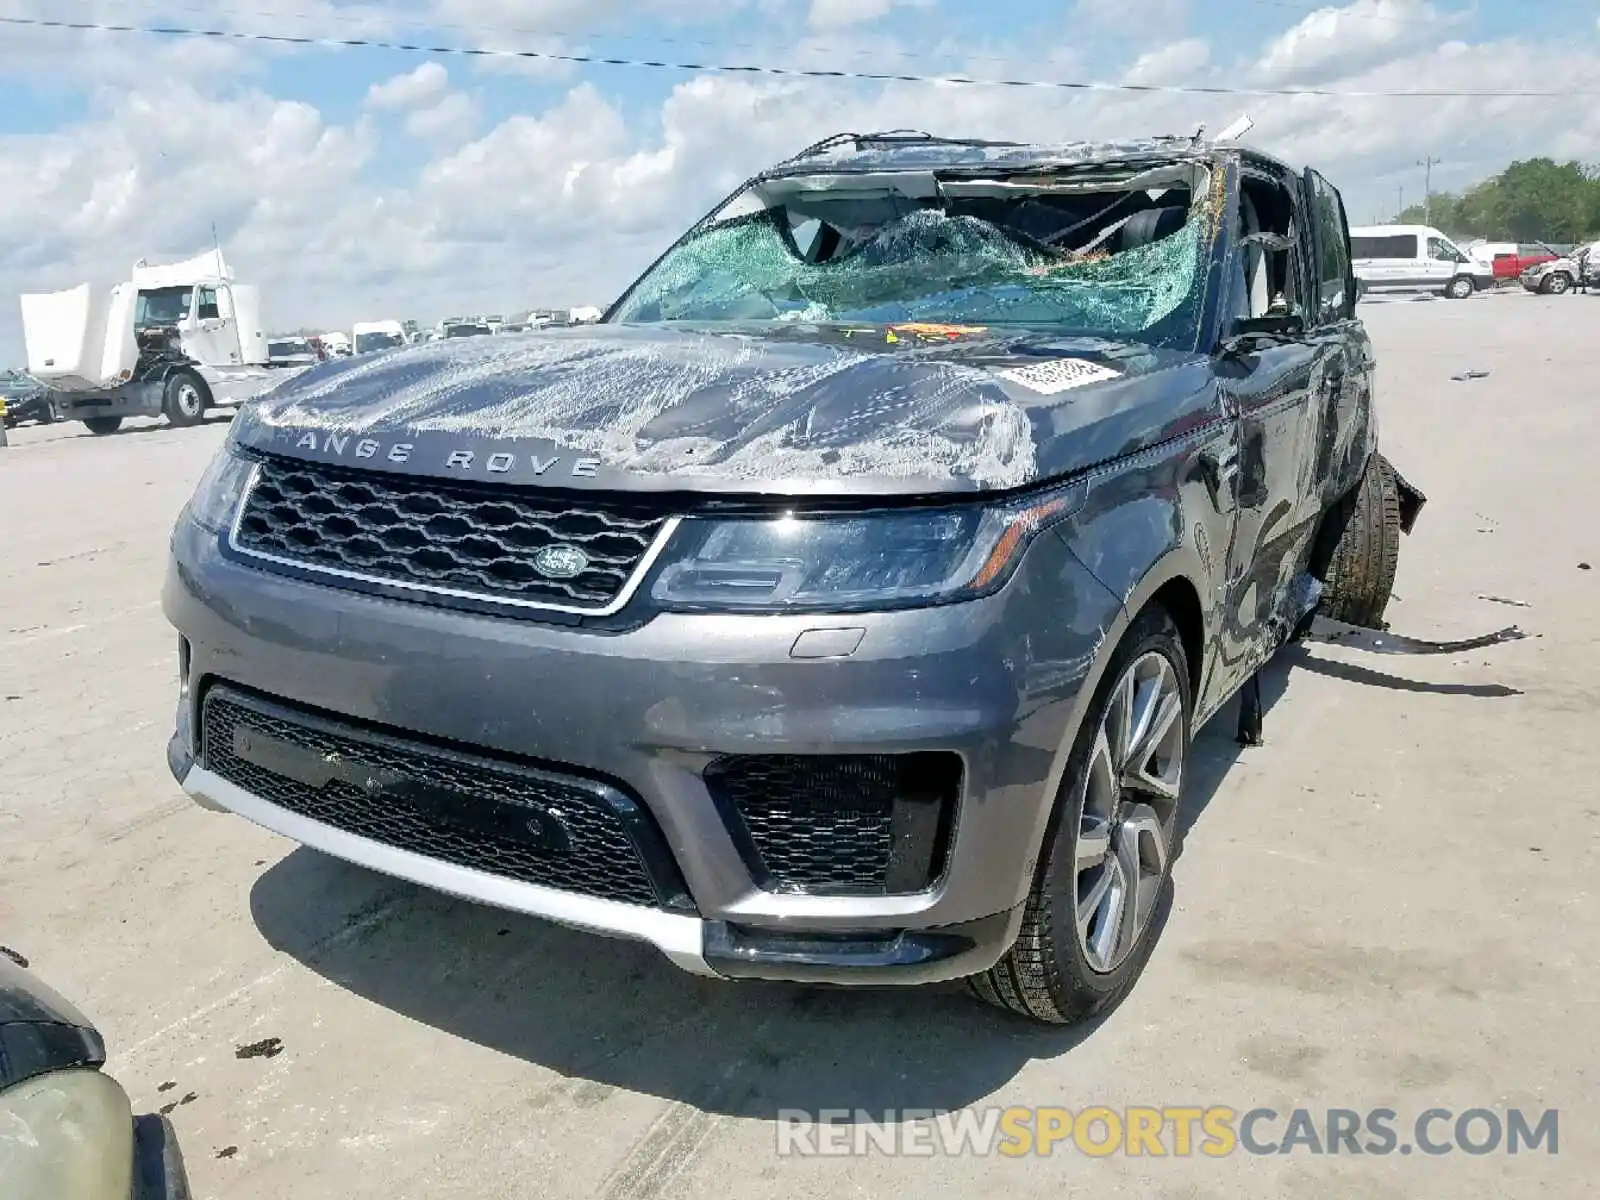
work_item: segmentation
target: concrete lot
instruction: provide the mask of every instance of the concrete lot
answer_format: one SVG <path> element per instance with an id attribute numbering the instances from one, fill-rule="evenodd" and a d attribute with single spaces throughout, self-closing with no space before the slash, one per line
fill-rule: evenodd
<path id="1" fill-rule="evenodd" d="M 1192 828 L 1176 872 L 1176 902 L 1147 972 L 1128 1002 L 1091 1030 L 1038 1032 L 952 991 L 828 992 L 716 984 L 680 975 L 648 949 L 583 936 L 424 892 L 313 854 L 243 822 L 191 808 L 163 765 L 174 694 L 174 641 L 157 604 L 169 525 L 226 428 L 142 428 L 97 440 L 77 426 L 16 430 L 0 466 L 0 936 L 99 1021 L 136 1106 L 173 1109 L 199 1196 L 225 1200 L 521 1197 L 1128 1196 L 1151 1197 L 1589 1197 L 1600 1165 L 1600 908 L 1595 895 L 1600 799 L 1592 766 L 1600 718 L 1600 571 L 1600 563 L 1599 398 L 1594 367 L 1600 298 L 1509 296 L 1458 303 L 1371 303 L 1364 311 L 1378 344 L 1384 447 L 1431 501 L 1402 553 L 1395 631 L 1448 639 L 1518 623 L 1538 637 L 1457 657 L 1381 658 L 1327 645 L 1295 649 L 1274 667 L 1265 747 L 1237 752 L 1228 713 L 1205 732 L 1191 784 Z M 772 1120 L 781 1108 L 959 1108 L 986 1104 L 1398 1109 L 1402 1127 L 1428 1107 L 1561 1109 L 1560 1155 L 1098 1159 L 1065 1149 L 1049 1159 L 779 1159 Z M 236 1048 L 276 1038 L 282 1053 L 240 1059 Z"/>

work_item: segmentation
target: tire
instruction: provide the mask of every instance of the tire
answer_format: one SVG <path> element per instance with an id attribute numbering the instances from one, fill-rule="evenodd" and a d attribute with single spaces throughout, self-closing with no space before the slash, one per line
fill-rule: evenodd
<path id="1" fill-rule="evenodd" d="M 89 417 L 82 420 L 85 425 L 93 435 L 100 436 L 111 435 L 121 428 L 123 417 Z"/>
<path id="2" fill-rule="evenodd" d="M 985 1001 L 1043 1023 L 1064 1024 L 1083 1021 L 1123 997 L 1137 979 L 1155 939 L 1156 915 L 1169 885 L 1183 778 L 1191 739 L 1190 673 L 1177 627 L 1165 609 L 1155 605 L 1141 613 L 1120 642 L 1075 739 L 1017 941 L 995 967 L 968 980 L 973 991 Z M 1108 953 L 1103 953 L 1116 886 L 1130 868 L 1138 874 L 1130 927 L 1111 930 Z M 1137 712 L 1151 713 L 1131 755 L 1111 743 L 1128 739 L 1103 736 L 1131 706 Z M 1127 786 L 1123 780 L 1141 756 L 1147 777 L 1155 763 L 1164 786 Z M 1078 930 L 1081 893 L 1094 898 L 1085 935 Z M 1152 684 L 1156 686 L 1149 709 L 1140 701 Z M 1091 861 L 1096 842 L 1106 845 L 1098 861 Z"/>
<path id="3" fill-rule="evenodd" d="M 131 1200 L 191 1200 L 192 1194 L 182 1153 L 171 1122 L 166 1116 L 158 1114 L 134 1116 L 134 1174 Z"/>
<path id="4" fill-rule="evenodd" d="M 1562 272 L 1557 272 L 1548 276 L 1541 285 L 1541 291 L 1546 294 L 1553 295 L 1563 295 L 1572 288 L 1572 280 L 1570 276 Z"/>
<path id="5" fill-rule="evenodd" d="M 189 369 L 180 369 L 171 373 L 166 382 L 163 401 L 163 411 L 169 424 L 179 428 L 197 425 L 204 421 L 206 410 L 211 406 L 211 397 L 207 385 L 199 375 Z"/>
<path id="6" fill-rule="evenodd" d="M 1342 501 L 1333 515 L 1333 528 L 1340 532 L 1324 576 L 1324 588 L 1318 613 L 1349 624 L 1380 630 L 1386 628 L 1383 617 L 1392 592 L 1398 564 L 1401 523 L 1399 486 L 1392 468 L 1382 456 L 1374 453 L 1354 494 Z"/>
<path id="7" fill-rule="evenodd" d="M 1448 298 L 1459 300 L 1470 298 L 1476 293 L 1476 283 L 1470 276 L 1457 276 L 1446 286 L 1445 293 Z"/>

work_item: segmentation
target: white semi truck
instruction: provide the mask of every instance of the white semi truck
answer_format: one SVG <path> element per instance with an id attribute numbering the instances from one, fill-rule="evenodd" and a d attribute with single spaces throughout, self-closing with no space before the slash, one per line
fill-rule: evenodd
<path id="1" fill-rule="evenodd" d="M 235 282 L 220 248 L 181 262 L 160 266 L 137 262 L 129 280 L 99 293 L 87 283 L 62 292 L 22 295 L 21 303 L 29 373 L 50 388 L 62 419 L 82 421 L 93 434 L 111 434 L 130 416 L 164 416 L 175 426 L 196 425 L 212 406 L 238 404 L 283 381 L 291 371 L 268 369 L 268 343 L 262 323 L 257 289 Z"/>

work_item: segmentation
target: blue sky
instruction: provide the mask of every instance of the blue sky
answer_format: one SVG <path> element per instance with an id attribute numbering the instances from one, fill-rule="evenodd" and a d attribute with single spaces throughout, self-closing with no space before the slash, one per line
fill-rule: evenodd
<path id="1" fill-rule="evenodd" d="M 1387 215 L 1399 186 L 1421 195 L 1420 156 L 1437 156 L 1436 187 L 1460 187 L 1516 158 L 1542 154 L 1600 162 L 1600 96 L 1575 94 L 1593 79 L 1557 73 L 1557 64 L 1600 60 L 1600 6 L 1590 0 L 1530 4 L 1415 0 L 1225 0 L 989 0 L 409 0 L 404 6 L 299 0 L 0 0 L 0 16 L 198 27 L 687 61 L 1038 79 L 1371 91 L 1406 89 L 1487 90 L 1572 85 L 1569 98 L 1454 100 L 1144 96 L 778 79 L 637 68 L 490 61 L 371 48 L 336 50 L 0 26 L 0 154 L 12 179 L 9 211 L 0 212 L 0 290 L 8 295 L 118 277 L 134 257 L 186 256 L 205 244 L 213 221 L 239 272 L 260 279 L 279 323 L 344 323 L 390 308 L 433 318 L 446 309 L 504 310 L 539 303 L 604 302 L 683 225 L 747 172 L 833 129 L 908 126 L 973 135 L 1063 139 L 1214 128 L 1248 110 L 1264 147 L 1323 167 L 1345 190 L 1355 220 Z M 15 302 L 0 304 L 0 358 L 16 355 Z"/>

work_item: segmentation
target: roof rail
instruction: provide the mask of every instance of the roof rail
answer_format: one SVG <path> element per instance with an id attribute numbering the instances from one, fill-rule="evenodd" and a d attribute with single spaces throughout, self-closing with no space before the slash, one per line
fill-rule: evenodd
<path id="1" fill-rule="evenodd" d="M 945 137 L 914 129 L 894 129 L 869 133 L 841 132 L 818 141 L 782 161 L 779 165 L 797 162 L 842 145 L 853 144 L 858 148 L 869 145 L 883 145 L 927 143 L 974 147 L 1001 146 L 1018 146 L 1024 143 L 978 139 Z"/>

